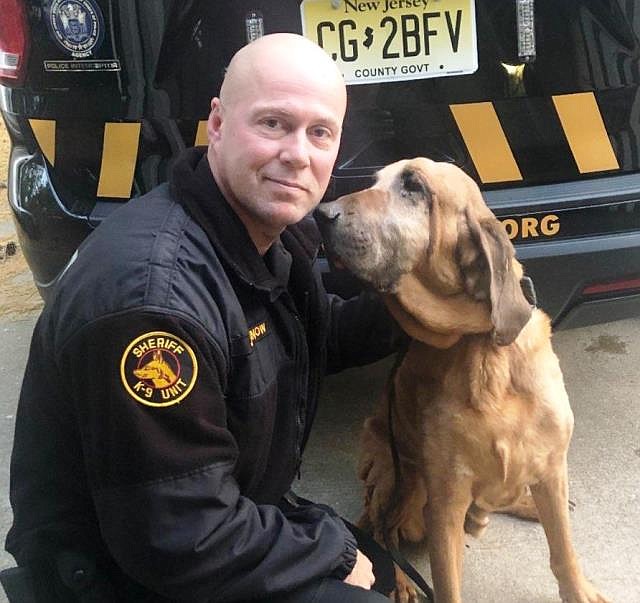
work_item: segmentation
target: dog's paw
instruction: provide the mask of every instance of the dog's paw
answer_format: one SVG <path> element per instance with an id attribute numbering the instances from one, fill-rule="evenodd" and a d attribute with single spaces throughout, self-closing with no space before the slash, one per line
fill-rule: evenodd
<path id="1" fill-rule="evenodd" d="M 396 568 L 396 587 L 392 593 L 391 598 L 397 603 L 419 603 L 420 599 L 417 591 L 406 575 L 398 568 Z"/>
<path id="2" fill-rule="evenodd" d="M 584 579 L 576 588 L 569 587 L 569 588 L 560 590 L 561 599 L 563 603 L 611 603 L 610 600 L 600 593 L 597 590 L 591 583 Z"/>
<path id="3" fill-rule="evenodd" d="M 473 502 L 467 511 L 465 518 L 464 528 L 464 532 L 478 539 L 486 529 L 489 522 L 489 513 L 481 509 Z"/>

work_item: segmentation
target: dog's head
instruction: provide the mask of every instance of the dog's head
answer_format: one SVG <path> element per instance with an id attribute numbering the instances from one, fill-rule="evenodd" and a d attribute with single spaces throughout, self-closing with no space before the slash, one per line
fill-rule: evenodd
<path id="1" fill-rule="evenodd" d="M 396 162 L 379 171 L 373 187 L 321 205 L 316 214 L 330 256 L 379 291 L 387 294 L 388 304 L 398 319 L 401 312 L 409 319 L 442 334 L 457 334 L 492 331 L 497 344 L 506 345 L 513 341 L 530 317 L 531 309 L 521 290 L 522 268 L 515 258 L 514 250 L 503 228 L 485 204 L 476 183 L 461 170 L 451 164 L 434 162 L 424 157 Z"/>

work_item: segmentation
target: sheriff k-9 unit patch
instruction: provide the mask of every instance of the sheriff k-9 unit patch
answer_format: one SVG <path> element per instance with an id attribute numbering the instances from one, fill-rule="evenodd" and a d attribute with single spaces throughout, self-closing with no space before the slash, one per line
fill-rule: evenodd
<path id="1" fill-rule="evenodd" d="M 154 407 L 165 407 L 178 403 L 188 395 L 196 381 L 198 370 L 197 359 L 191 347 L 181 338 L 163 331 L 155 331 L 143 334 L 132 341 L 123 353 L 120 366 L 121 379 L 126 390 L 137 402 Z"/>

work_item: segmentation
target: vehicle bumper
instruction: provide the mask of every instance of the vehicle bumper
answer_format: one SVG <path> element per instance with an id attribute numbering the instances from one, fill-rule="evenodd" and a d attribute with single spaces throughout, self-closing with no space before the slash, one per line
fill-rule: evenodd
<path id="1" fill-rule="evenodd" d="M 631 279 L 640 277 L 640 231 L 614 235 L 598 236 L 516 247 L 518 259 L 523 263 L 526 272 L 534 281 L 540 305 L 551 317 L 555 328 L 570 328 L 636 316 L 640 314 L 640 289 L 636 287 L 618 291 L 590 294 L 584 289 L 595 284 L 614 283 L 623 279 Z"/>
<path id="2" fill-rule="evenodd" d="M 46 300 L 64 268 L 78 246 L 92 229 L 86 216 L 77 215 L 70 212 L 64 207 L 54 189 L 48 174 L 46 162 L 40 153 L 30 154 L 23 146 L 13 145 L 9 163 L 8 193 L 9 203 L 13 213 L 18 239 L 25 258 L 31 270 L 37 287 L 42 297 Z"/>

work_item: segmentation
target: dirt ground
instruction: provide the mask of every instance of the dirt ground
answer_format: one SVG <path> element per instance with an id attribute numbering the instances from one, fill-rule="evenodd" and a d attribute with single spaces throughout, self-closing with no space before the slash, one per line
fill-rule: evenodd
<path id="1" fill-rule="evenodd" d="M 22 253 L 17 239 L 7 196 L 7 169 L 10 146 L 10 141 L 3 123 L 0 118 L 0 320 L 9 319 L 17 319 L 34 315 L 42 309 L 42 301 L 34 284 L 33 279 Z"/>

